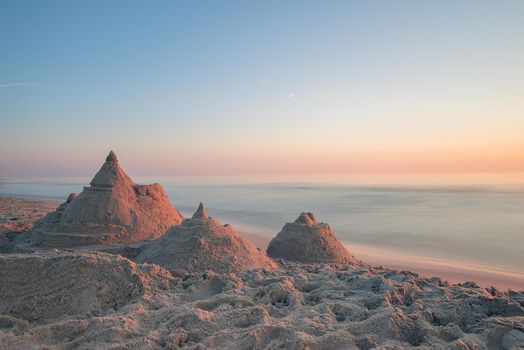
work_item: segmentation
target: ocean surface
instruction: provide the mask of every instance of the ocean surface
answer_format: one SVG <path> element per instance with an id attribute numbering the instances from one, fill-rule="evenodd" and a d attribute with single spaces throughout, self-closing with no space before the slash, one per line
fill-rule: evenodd
<path id="1" fill-rule="evenodd" d="M 201 201 L 205 203 L 209 213 L 224 223 L 229 223 L 253 240 L 262 249 L 286 222 L 294 221 L 301 211 L 312 211 L 319 221 L 328 222 L 339 237 L 358 258 L 371 264 L 415 271 L 425 275 L 439 275 L 453 282 L 473 280 L 482 285 L 524 290 L 524 174 L 512 174 L 502 178 L 495 176 L 417 174 L 397 176 L 345 175 L 299 178 L 291 176 L 267 177 L 133 177 L 137 183 L 161 182 L 174 206 L 189 217 Z M 70 177 L 66 178 L 12 178 L 0 181 L 0 196 L 10 196 L 64 200 L 70 192 L 80 192 L 91 178 Z"/>

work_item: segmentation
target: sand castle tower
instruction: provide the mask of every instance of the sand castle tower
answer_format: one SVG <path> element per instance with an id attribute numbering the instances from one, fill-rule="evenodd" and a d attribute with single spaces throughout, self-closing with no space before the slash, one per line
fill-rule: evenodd
<path id="1" fill-rule="evenodd" d="M 201 202 L 191 219 L 186 219 L 178 226 L 174 226 L 162 236 L 153 242 L 136 257 L 137 261 L 157 264 L 174 272 L 198 272 L 210 270 L 220 273 L 232 273 L 247 269 L 264 268 L 270 270 L 275 268 L 276 264 L 252 243 L 234 230 L 230 224 L 223 225 L 217 220 L 209 216 Z"/>
<path id="2" fill-rule="evenodd" d="M 267 249 L 267 253 L 270 257 L 305 263 L 346 263 L 353 264 L 358 262 L 353 256 L 336 237 L 334 233 L 328 224 L 322 222 L 318 223 L 312 213 L 304 212 L 292 223 L 287 223 L 282 229 L 271 241 Z"/>
<path id="3" fill-rule="evenodd" d="M 144 185 L 137 185 L 121 168 L 115 153 L 111 151 L 100 169 L 89 184 L 78 196 L 71 194 L 65 203 L 59 206 L 56 211 L 49 214 L 36 223 L 31 232 L 31 244 L 53 247 L 64 247 L 91 244 L 130 243 L 142 240 L 155 238 L 161 235 L 173 225 L 179 224 L 183 219 L 182 215 L 171 205 L 165 192 L 160 184 Z"/>

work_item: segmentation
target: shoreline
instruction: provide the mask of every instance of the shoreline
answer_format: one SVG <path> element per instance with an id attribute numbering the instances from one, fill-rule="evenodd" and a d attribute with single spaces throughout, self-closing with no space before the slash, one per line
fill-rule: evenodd
<path id="1" fill-rule="evenodd" d="M 463 283 L 469 281 L 473 281 L 479 285 L 487 288 L 493 286 L 499 289 L 524 290 L 524 274 L 513 271 L 509 271 L 464 261 L 429 258 L 410 254 L 396 253 L 380 247 L 376 247 L 349 242 L 344 242 L 348 249 L 360 260 L 367 264 L 374 266 L 381 266 L 392 269 L 412 271 L 426 277 L 433 277 L 437 276 L 452 283 Z M 1 196 L 0 198 L 19 202 L 18 211 L 21 218 L 15 221 L 25 227 L 55 208 L 62 202 L 55 199 L 14 196 Z M 272 237 L 256 233 L 250 232 L 252 228 L 246 226 L 233 223 L 235 227 L 261 249 L 265 248 Z M 14 214 L 16 208 L 10 207 L 6 213 L 6 208 L 0 205 L 0 225 L 11 222 L 5 214 Z"/>
<path id="2" fill-rule="evenodd" d="M 397 270 L 414 272 L 428 278 L 434 277 L 438 277 L 451 283 L 455 284 L 467 282 L 474 282 L 483 287 L 488 288 L 493 286 L 498 289 L 504 290 L 509 289 L 516 291 L 524 291 L 524 273 L 520 273 L 512 271 L 503 270 L 464 261 L 438 259 L 410 254 L 404 254 L 392 252 L 384 248 L 348 242 L 343 242 L 347 249 L 354 254 L 356 258 L 369 265 L 377 267 L 382 267 Z M 255 234 L 250 233 L 241 229 L 239 231 L 247 237 L 259 247 L 265 249 L 269 241 L 265 235 Z"/>

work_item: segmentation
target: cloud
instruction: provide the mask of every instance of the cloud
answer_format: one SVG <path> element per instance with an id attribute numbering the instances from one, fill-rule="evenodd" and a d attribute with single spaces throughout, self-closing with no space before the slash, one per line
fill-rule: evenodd
<path id="1" fill-rule="evenodd" d="M 296 101 L 296 94 L 292 93 L 290 93 L 289 96 L 288 96 L 291 101 Z"/>
<path id="2" fill-rule="evenodd" d="M 16 82 L 14 83 L 0 83 L 0 88 L 22 87 L 26 87 L 43 88 L 47 88 L 54 87 L 54 85 L 41 83 L 27 82 Z"/>

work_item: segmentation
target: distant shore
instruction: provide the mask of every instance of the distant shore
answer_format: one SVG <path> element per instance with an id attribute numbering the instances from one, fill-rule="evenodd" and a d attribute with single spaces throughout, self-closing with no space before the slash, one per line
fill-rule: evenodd
<path id="1" fill-rule="evenodd" d="M 494 269 L 486 266 L 459 261 L 439 260 L 422 256 L 407 255 L 389 252 L 385 249 L 381 248 L 346 242 L 348 249 L 359 259 L 368 264 L 375 266 L 382 266 L 395 269 L 413 271 L 427 277 L 438 276 L 452 283 L 459 283 L 467 281 L 473 281 L 484 287 L 494 286 L 499 289 L 524 290 L 524 273 L 519 273 Z M 11 232 L 19 232 L 30 228 L 33 222 L 56 208 L 62 202 L 53 199 L 10 197 L 0 196 L 0 234 L 7 234 Z M 271 237 L 253 232 L 252 228 L 239 225 L 231 223 L 236 227 L 260 248 L 265 249 Z"/>

